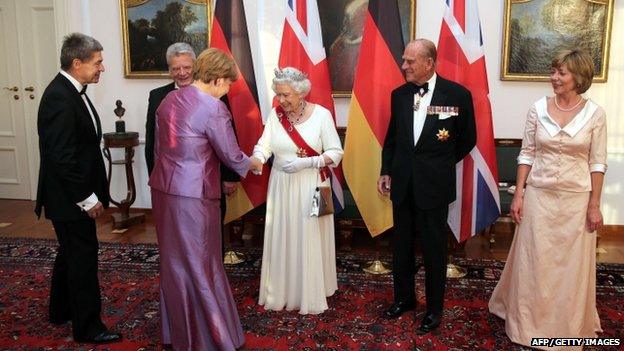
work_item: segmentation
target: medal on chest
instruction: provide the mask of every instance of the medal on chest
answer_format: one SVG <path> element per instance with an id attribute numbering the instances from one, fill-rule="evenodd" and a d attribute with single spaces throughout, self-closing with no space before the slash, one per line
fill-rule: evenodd
<path id="1" fill-rule="evenodd" d="M 439 132 L 436 135 L 438 139 L 438 140 L 443 142 L 448 140 L 450 136 L 449 131 L 444 128 L 441 129 L 437 131 Z"/>
<path id="2" fill-rule="evenodd" d="M 414 111 L 418 111 L 420 107 L 422 99 L 427 92 L 428 91 L 422 88 L 421 88 L 418 93 L 414 94 L 414 100 L 413 109 Z"/>

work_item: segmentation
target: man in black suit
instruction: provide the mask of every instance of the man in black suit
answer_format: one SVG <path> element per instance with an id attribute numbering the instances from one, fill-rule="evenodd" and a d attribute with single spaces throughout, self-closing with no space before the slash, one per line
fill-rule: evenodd
<path id="1" fill-rule="evenodd" d="M 145 157 L 148 170 L 148 176 L 151 175 L 154 165 L 154 146 L 155 134 L 156 112 L 160 104 L 169 92 L 190 85 L 193 81 L 193 65 L 197 55 L 189 44 L 182 42 L 178 42 L 169 46 L 166 52 L 166 60 L 168 64 L 168 70 L 173 82 L 150 91 L 148 102 L 148 108 L 146 122 Z M 221 170 L 222 191 L 227 197 L 236 191 L 240 177 L 234 172 L 222 165 Z M 225 197 L 221 197 L 221 202 L 222 222 L 225 215 L 226 205 Z M 227 96 L 224 96 L 223 100 L 229 105 L 227 101 Z"/>
<path id="2" fill-rule="evenodd" d="M 386 318 L 397 318 L 406 311 L 415 309 L 415 281 L 414 232 L 418 229 L 425 270 L 426 314 L 416 332 L 424 334 L 438 327 L 441 321 L 446 277 L 447 251 L 447 225 L 448 205 L 456 199 L 456 163 L 464 158 L 476 144 L 476 131 L 471 93 L 462 86 L 439 76 L 435 73 L 436 61 L 436 47 L 430 40 L 418 39 L 409 43 L 404 51 L 402 68 L 405 72 L 407 83 L 394 90 L 391 96 L 391 117 L 382 153 L 382 167 L 377 185 L 379 194 L 385 195 L 390 194 L 393 205 L 394 228 L 393 255 L 394 302 L 385 313 Z"/>
<path id="3" fill-rule="evenodd" d="M 156 111 L 162 101 L 168 93 L 174 90 L 188 86 L 193 82 L 193 64 L 196 58 L 196 55 L 192 47 L 188 43 L 178 42 L 169 46 L 166 52 L 166 59 L 168 66 L 168 71 L 170 76 L 173 80 L 173 82 L 150 91 L 149 95 L 146 125 L 145 156 L 148 169 L 148 176 L 152 172 L 154 165 L 154 143 L 155 121 Z"/>
<path id="4" fill-rule="evenodd" d="M 104 70 L 101 44 L 93 38 L 79 33 L 73 33 L 64 38 L 60 56 L 61 70 L 44 91 L 38 111 L 38 125 L 40 156 L 40 169 L 35 213 L 40 216 L 43 207 L 46 217 L 52 221 L 59 244 L 52 274 L 49 311 L 50 323 L 63 324 L 71 320 L 74 340 L 78 342 L 103 343 L 119 341 L 122 335 L 108 331 L 100 318 L 101 306 L 100 289 L 98 279 L 98 247 L 95 218 L 103 214 L 109 203 L 108 187 L 100 145 L 102 130 L 98 114 L 86 94 L 87 84 L 98 82 L 101 74 Z"/>

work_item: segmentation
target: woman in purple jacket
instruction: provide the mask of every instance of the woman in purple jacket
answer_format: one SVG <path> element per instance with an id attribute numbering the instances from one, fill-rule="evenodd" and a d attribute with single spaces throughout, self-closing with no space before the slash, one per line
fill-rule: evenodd
<path id="1" fill-rule="evenodd" d="M 220 162 L 243 177 L 250 170 L 261 170 L 261 163 L 256 159 L 247 157 L 239 148 L 232 127 L 231 116 L 226 106 L 219 98 L 228 92 L 231 83 L 238 78 L 234 61 L 222 51 L 212 48 L 202 52 L 196 61 L 193 70 L 194 82 L 189 86 L 169 93 L 156 112 L 155 166 L 150 179 L 154 218 L 160 253 L 160 302 L 162 343 L 172 345 L 175 350 L 232 350 L 244 345 L 244 336 L 234 301 L 222 262 L 220 212 Z"/>

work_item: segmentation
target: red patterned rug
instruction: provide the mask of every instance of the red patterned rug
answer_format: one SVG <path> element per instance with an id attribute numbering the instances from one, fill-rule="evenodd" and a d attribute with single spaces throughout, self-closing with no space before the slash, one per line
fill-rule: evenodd
<path id="1" fill-rule="evenodd" d="M 295 311 L 268 312 L 256 304 L 259 284 L 259 250 L 248 251 L 251 261 L 227 269 L 246 335 L 245 349 L 254 350 L 318 349 L 327 350 L 522 350 L 510 342 L 504 333 L 504 322 L 487 312 L 487 302 L 503 266 L 501 262 L 486 260 L 456 260 L 469 270 L 468 277 L 457 280 L 449 280 L 446 298 L 443 324 L 435 334 L 419 336 L 414 333 L 424 305 L 422 269 L 417 278 L 419 307 L 416 315 L 409 313 L 397 320 L 389 321 L 378 317 L 392 300 L 392 282 L 389 276 L 373 276 L 362 273 L 359 265 L 368 258 L 363 254 L 338 253 L 339 292 L 328 300 L 330 310 L 315 316 L 301 316 Z M 47 323 L 47 297 L 50 273 L 56 249 L 56 242 L 49 240 L 0 238 L 0 350 L 93 350 L 93 345 L 80 345 L 73 342 L 69 325 L 57 327 Z M 100 282 L 102 287 L 103 317 L 106 324 L 124 334 L 124 342 L 95 348 L 99 350 L 160 350 L 158 316 L 158 253 L 156 245 L 137 245 L 102 243 L 100 247 Z M 622 338 L 624 327 L 624 265 L 602 264 L 598 266 L 598 308 L 604 332 L 601 337 Z M 598 350 L 609 350 L 607 346 Z"/>

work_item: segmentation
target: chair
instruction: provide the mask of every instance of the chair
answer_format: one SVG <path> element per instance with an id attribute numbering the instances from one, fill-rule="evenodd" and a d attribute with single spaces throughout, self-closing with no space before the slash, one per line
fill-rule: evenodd
<path id="1" fill-rule="evenodd" d="M 521 149 L 522 139 L 495 139 L 495 143 L 499 182 L 499 191 L 501 211 L 501 216 L 488 229 L 490 250 L 495 242 L 495 233 L 494 228 L 496 224 L 500 222 L 511 223 L 512 233 L 515 229 L 515 225 L 509 216 L 511 203 L 513 198 L 513 192 L 510 190 L 515 188 L 517 166 L 517 158 Z"/>

